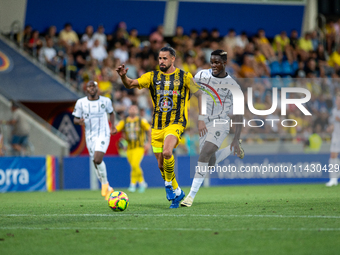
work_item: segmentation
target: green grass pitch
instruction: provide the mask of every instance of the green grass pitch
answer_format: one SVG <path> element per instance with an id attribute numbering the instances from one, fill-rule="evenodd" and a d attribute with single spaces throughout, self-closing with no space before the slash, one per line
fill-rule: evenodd
<path id="1" fill-rule="evenodd" d="M 192 208 L 167 209 L 171 204 L 166 200 L 164 189 L 149 189 L 143 194 L 126 192 L 131 200 L 127 210 L 123 212 L 113 212 L 97 191 L 60 191 L 52 193 L 35 192 L 31 193 L 12 193 L 0 194 L 0 255 L 29 254 L 73 254 L 218 254 L 307 254 L 340 254 L 340 187 L 327 188 L 322 184 L 306 185 L 246 186 L 237 186 L 206 188 L 200 189 Z M 183 188 L 188 194 L 189 188 Z"/>

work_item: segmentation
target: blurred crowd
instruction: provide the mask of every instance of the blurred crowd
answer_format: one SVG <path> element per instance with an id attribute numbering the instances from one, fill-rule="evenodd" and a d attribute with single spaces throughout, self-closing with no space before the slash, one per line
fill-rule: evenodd
<path id="1" fill-rule="evenodd" d="M 312 113 L 312 117 L 302 115 L 301 111 L 295 107 L 290 107 L 287 112 L 287 116 L 280 116 L 280 108 L 270 117 L 274 118 L 299 119 L 300 123 L 294 128 L 284 128 L 279 125 L 265 125 L 260 128 L 244 128 L 243 132 L 247 141 L 259 141 L 278 138 L 298 140 L 303 139 L 309 133 L 318 132 L 325 137 L 328 124 L 329 113 L 334 104 L 333 96 L 339 90 L 340 62 L 340 19 L 336 21 L 330 20 L 323 29 L 312 31 L 299 35 L 297 30 L 287 31 L 280 31 L 272 38 L 267 38 L 265 29 L 259 29 L 256 34 L 248 34 L 244 32 L 237 34 L 234 29 L 230 29 L 226 35 L 220 33 L 218 29 L 191 30 L 190 34 L 184 34 L 182 27 L 178 26 L 173 37 L 164 37 L 162 24 L 149 35 L 139 35 L 137 29 L 127 27 L 126 22 L 120 22 L 114 29 L 113 33 L 107 33 L 103 24 L 97 27 L 87 26 L 82 34 L 77 34 L 72 28 L 72 24 L 67 23 L 61 31 L 57 31 L 56 26 L 50 26 L 46 33 L 41 34 L 29 25 L 17 36 L 17 40 L 23 45 L 24 49 L 46 66 L 67 80 L 76 88 L 84 91 L 86 82 L 90 80 L 97 80 L 102 95 L 106 96 L 111 98 L 120 117 L 125 115 L 130 105 L 137 104 L 141 110 L 141 115 L 151 121 L 152 103 L 147 90 L 125 90 L 115 70 L 117 66 L 123 63 L 129 68 L 128 74 L 129 78 L 137 78 L 146 72 L 158 69 L 158 50 L 168 44 L 175 48 L 177 55 L 175 66 L 195 75 L 199 70 L 210 68 L 210 53 L 217 49 L 223 49 L 228 52 L 227 72 L 238 81 L 244 91 L 249 87 L 253 88 L 254 105 L 255 109 L 270 109 L 272 102 L 272 87 L 278 88 L 290 86 L 304 87 L 311 91 L 312 99 L 308 102 L 307 107 Z M 248 111 L 245 115 L 246 119 L 259 119 Z"/>

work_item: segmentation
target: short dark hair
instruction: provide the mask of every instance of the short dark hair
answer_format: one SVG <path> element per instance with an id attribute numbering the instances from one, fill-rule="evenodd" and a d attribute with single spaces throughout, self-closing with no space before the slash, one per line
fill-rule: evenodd
<path id="1" fill-rule="evenodd" d="M 176 57 L 176 52 L 173 48 L 169 46 L 166 46 L 162 48 L 161 47 L 160 52 L 167 52 L 167 50 L 170 54 L 171 55 L 175 57 Z"/>
<path id="2" fill-rule="evenodd" d="M 216 50 L 212 52 L 211 55 L 215 55 L 220 56 L 223 61 L 227 61 L 227 52 L 226 52 L 222 50 Z"/>

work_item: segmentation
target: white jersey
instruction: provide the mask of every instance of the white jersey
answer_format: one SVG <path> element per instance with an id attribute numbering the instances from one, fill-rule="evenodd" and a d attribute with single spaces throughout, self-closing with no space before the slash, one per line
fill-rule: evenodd
<path id="1" fill-rule="evenodd" d="M 92 140 L 93 138 L 104 137 L 110 136 L 110 131 L 107 114 L 111 114 L 113 112 L 113 108 L 112 103 L 110 99 L 99 95 L 99 100 L 90 100 L 86 97 L 81 98 L 77 100 L 73 113 L 74 116 L 78 118 L 84 118 L 85 122 L 85 130 L 86 138 Z"/>
<path id="2" fill-rule="evenodd" d="M 337 122 L 336 117 L 340 118 L 340 110 L 335 107 L 335 109 L 334 107 L 331 113 L 330 122 L 330 123 L 334 125 L 334 129 L 332 135 L 332 137 L 336 137 L 336 138 L 340 139 L 340 121 L 338 121 Z"/>
<path id="3" fill-rule="evenodd" d="M 208 85 L 212 87 L 216 91 L 220 98 L 221 102 L 215 93 L 210 90 L 206 85 L 205 89 L 211 92 L 212 98 L 207 92 L 203 91 L 206 95 L 207 110 L 206 113 L 207 117 L 205 119 L 206 122 L 212 121 L 214 119 L 229 119 L 228 115 L 232 109 L 233 103 L 233 96 L 230 90 L 226 88 L 216 88 L 216 85 L 222 84 L 226 84 L 230 85 L 235 86 L 240 89 L 240 87 L 237 83 L 231 76 L 227 74 L 227 76 L 222 78 L 213 77 L 211 69 L 206 69 L 198 72 L 194 77 L 196 82 L 200 82 Z"/>

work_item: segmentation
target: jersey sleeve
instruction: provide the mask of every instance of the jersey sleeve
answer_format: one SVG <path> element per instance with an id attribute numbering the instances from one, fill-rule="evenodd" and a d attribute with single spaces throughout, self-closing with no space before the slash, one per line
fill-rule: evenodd
<path id="1" fill-rule="evenodd" d="M 106 108 L 106 112 L 110 114 L 114 111 L 113 108 L 113 106 L 111 100 L 107 98 Z"/>
<path id="2" fill-rule="evenodd" d="M 199 90 L 199 86 L 196 83 L 191 73 L 187 73 L 186 77 L 185 78 L 185 85 L 190 91 L 190 93 L 195 93 Z"/>
<path id="3" fill-rule="evenodd" d="M 141 125 L 142 127 L 145 131 L 150 130 L 151 126 L 150 125 L 147 121 L 146 119 L 142 119 L 141 121 Z"/>
<path id="4" fill-rule="evenodd" d="M 122 119 L 116 126 L 117 132 L 119 132 L 123 130 L 125 123 L 124 119 L 123 121 Z"/>
<path id="5" fill-rule="evenodd" d="M 148 72 L 144 74 L 139 78 L 137 80 L 139 84 L 139 89 L 145 88 L 149 88 L 152 82 L 151 77 L 152 79 L 152 73 L 150 72 Z"/>
<path id="6" fill-rule="evenodd" d="M 76 103 L 74 110 L 72 114 L 74 116 L 77 118 L 81 118 L 82 116 L 82 109 L 80 100 L 79 99 Z"/>

